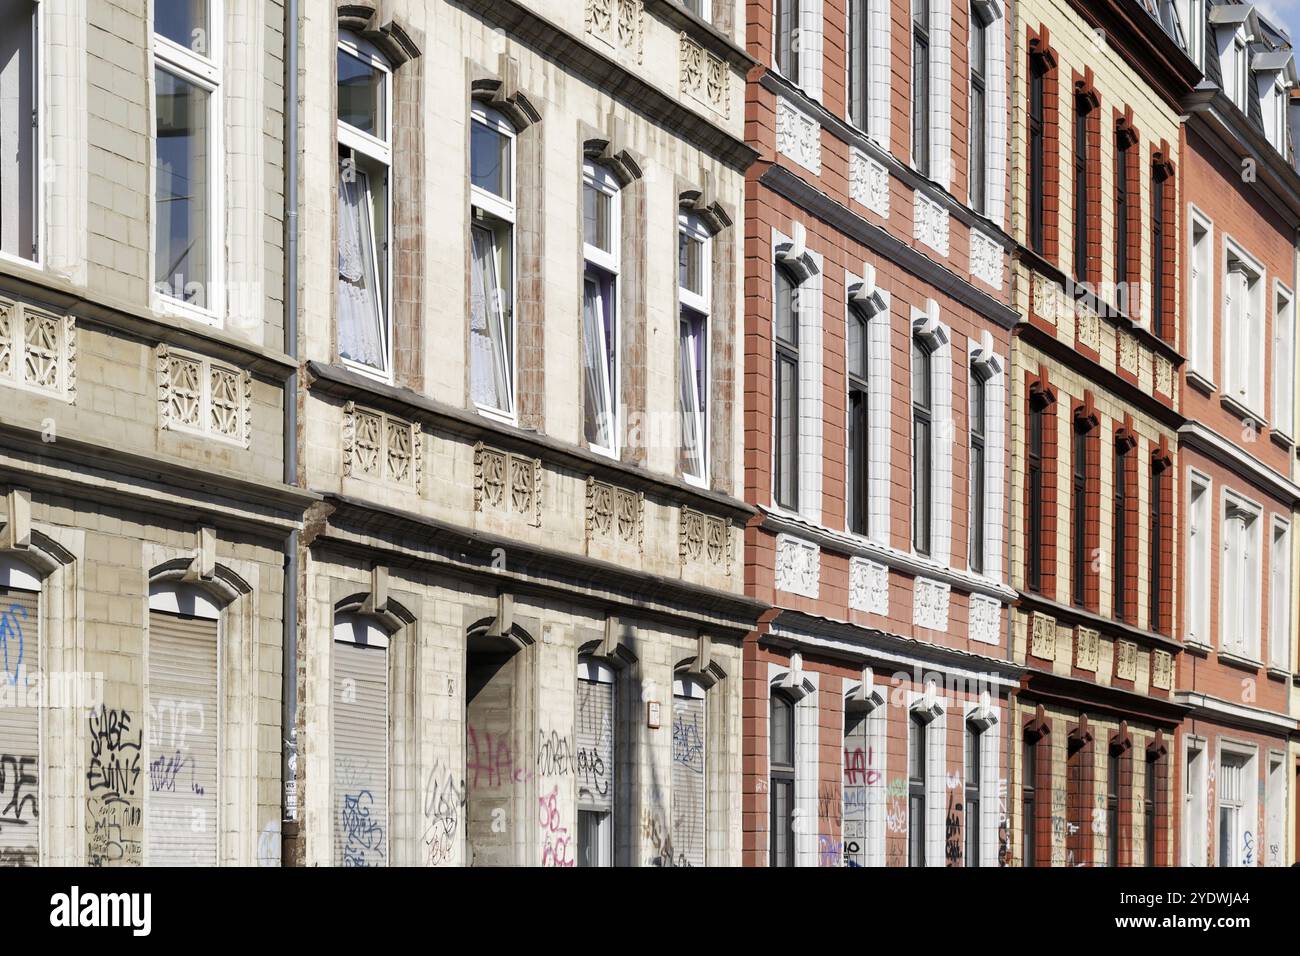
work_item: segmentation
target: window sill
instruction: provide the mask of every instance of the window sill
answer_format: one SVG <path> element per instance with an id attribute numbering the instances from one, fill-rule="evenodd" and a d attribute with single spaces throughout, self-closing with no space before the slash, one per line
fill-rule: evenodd
<path id="1" fill-rule="evenodd" d="M 1212 650 L 1211 645 L 1192 639 L 1184 641 L 1184 650 L 1189 653 L 1208 658 Z"/>
<path id="2" fill-rule="evenodd" d="M 1217 661 L 1229 666 L 1255 673 L 1263 666 L 1262 662 L 1242 655 L 1220 650 L 1217 654 Z"/>
<path id="3" fill-rule="evenodd" d="M 223 329 L 223 323 L 221 315 L 216 312 L 190 305 L 171 296 L 155 293 L 153 297 L 153 309 L 161 317 L 174 316 L 181 317 L 217 329 Z"/>
<path id="4" fill-rule="evenodd" d="M 1266 670 L 1266 673 L 1269 678 L 1285 682 L 1291 681 L 1293 675 L 1289 671 L 1282 667 L 1274 665 L 1269 665 Z"/>
<path id="5" fill-rule="evenodd" d="M 1227 394 L 1220 394 L 1220 405 L 1229 412 L 1243 421 L 1254 424 L 1258 430 L 1267 426 L 1267 421 L 1263 416 L 1256 413 L 1243 403 Z"/>
<path id="6" fill-rule="evenodd" d="M 488 406 L 483 406 L 476 403 L 474 406 L 475 411 L 483 417 L 495 422 L 517 428 L 519 427 L 516 416 Z"/>
<path id="7" fill-rule="evenodd" d="M 1217 390 L 1217 385 L 1208 377 L 1193 369 L 1186 370 L 1186 378 L 1187 384 L 1209 397 Z"/>
<path id="8" fill-rule="evenodd" d="M 1270 441 L 1284 450 L 1290 453 L 1295 443 L 1293 438 L 1285 432 L 1275 428 L 1269 434 Z"/>

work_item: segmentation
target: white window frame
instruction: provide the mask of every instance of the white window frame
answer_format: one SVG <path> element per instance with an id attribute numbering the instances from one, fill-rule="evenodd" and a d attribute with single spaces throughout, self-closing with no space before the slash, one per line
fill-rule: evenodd
<path id="1" fill-rule="evenodd" d="M 502 335 L 509 338 L 510 348 L 507 358 L 509 369 L 509 409 L 501 409 L 475 402 L 475 409 L 484 416 L 511 425 L 517 424 L 518 395 L 517 390 L 517 316 L 516 312 L 517 266 L 518 257 L 515 227 L 517 223 L 517 168 L 518 132 L 504 116 L 474 99 L 470 108 L 470 123 L 479 123 L 506 136 L 510 142 L 509 193 L 512 199 L 506 200 L 471 183 L 470 188 L 471 207 L 507 224 L 511 235 L 509 264 L 510 286 L 509 320 L 498 312 L 498 321 L 503 322 Z M 472 357 L 467 349 L 466 358 L 467 365 L 472 365 Z M 467 127 L 467 149 L 470 147 Z"/>
<path id="2" fill-rule="evenodd" d="M 1189 282 L 1188 286 L 1189 340 L 1189 364 L 1207 383 L 1214 380 L 1215 335 L 1214 311 L 1215 292 L 1214 222 L 1190 202 L 1188 208 L 1188 250 Z M 1198 229 L 1202 233 L 1200 242 L 1196 241 Z M 1198 264 L 1198 251 L 1203 260 Z"/>
<path id="3" fill-rule="evenodd" d="M 1177 0 L 1176 8 L 1186 50 L 1198 67 L 1203 67 L 1205 31 L 1206 22 L 1204 6 L 1204 0 Z"/>
<path id="4" fill-rule="evenodd" d="M 953 386 L 951 331 L 939 318 L 938 304 L 928 299 L 926 311 L 914 308 L 908 343 L 908 445 L 914 470 L 916 458 L 912 446 L 915 433 L 915 397 L 912 393 L 912 341 L 918 341 L 929 362 L 930 393 L 929 400 L 930 423 L 928 555 L 916 551 L 916 502 L 912 497 L 915 481 L 909 483 L 912 529 L 909 533 L 909 553 L 945 567 L 951 566 L 952 447 L 954 443 L 952 398 Z"/>
<path id="5" fill-rule="evenodd" d="M 583 171 L 583 190 L 590 188 L 609 198 L 610 250 L 604 250 L 586 243 L 584 238 L 583 251 L 585 267 L 600 270 L 609 280 L 609 302 L 600 297 L 602 308 L 613 308 L 613 317 L 609 324 L 614 341 L 607 342 L 603 320 L 599 330 L 603 355 L 610 354 L 613 360 L 602 383 L 605 393 L 605 407 L 613 419 L 608 423 L 610 442 L 608 446 L 590 443 L 590 450 L 615 459 L 619 454 L 622 417 L 619 400 L 621 392 L 621 330 L 620 285 L 619 281 L 622 233 L 621 224 L 621 188 L 616 178 L 604 167 L 585 161 Z"/>
<path id="6" fill-rule="evenodd" d="M 1224 489 L 1222 506 L 1220 510 L 1222 550 L 1220 585 L 1220 623 L 1219 652 L 1255 661 L 1259 660 L 1261 589 L 1263 510 L 1260 505 L 1229 489 Z M 1228 522 L 1243 519 L 1245 536 L 1242 540 L 1245 550 L 1241 555 L 1232 555 Z M 1231 571 L 1230 562 L 1235 559 L 1241 560 L 1240 574 Z M 1230 596 L 1239 596 L 1239 605 L 1234 608 L 1228 602 Z M 1230 634 L 1234 626 L 1240 630 L 1239 638 Z"/>
<path id="7" fill-rule="evenodd" d="M 167 37 L 154 33 L 150 24 L 152 62 L 149 77 L 151 127 L 150 132 L 151 200 L 156 204 L 157 198 L 155 70 L 160 69 L 208 92 L 208 112 L 209 248 L 207 308 L 201 308 L 159 291 L 154 281 L 156 274 L 156 222 L 151 210 L 151 220 L 149 257 L 152 307 L 157 311 L 186 317 L 219 328 L 223 327 L 225 312 L 225 253 L 223 65 L 220 57 L 224 47 L 223 19 L 224 3 L 220 0 L 209 0 L 208 47 L 213 56 L 205 57 L 179 45 Z"/>
<path id="8" fill-rule="evenodd" d="M 392 70 L 383 55 L 371 44 L 348 33 L 340 33 L 337 50 L 347 54 L 382 72 L 384 85 L 383 138 L 370 135 L 344 122 L 336 114 L 335 121 L 339 146 L 350 149 L 383 166 L 387 171 L 388 182 L 385 188 L 385 232 L 382 236 L 376 233 L 373 237 L 376 276 L 383 275 L 384 286 L 380 306 L 380 318 L 384 339 L 384 368 L 380 369 L 343 357 L 339 357 L 346 367 L 366 376 L 390 383 L 393 379 L 392 238 L 393 209 L 392 138 L 393 91 Z M 380 272 L 379 263 L 381 254 L 387 266 Z"/>
<path id="9" fill-rule="evenodd" d="M 1191 867 L 1203 867 L 1206 863 L 1206 835 L 1208 807 L 1208 764 L 1211 756 L 1204 738 L 1189 736 L 1183 740 L 1183 777 L 1181 825 L 1181 865 Z M 1193 752 L 1198 758 L 1193 768 Z"/>
<path id="10" fill-rule="evenodd" d="M 1294 437 L 1295 371 L 1296 359 L 1295 336 L 1295 293 L 1276 278 L 1273 287 L 1272 394 L 1272 420 L 1275 432 L 1289 441 Z"/>
<path id="11" fill-rule="evenodd" d="M 1188 536 L 1187 589 L 1188 595 L 1187 642 L 1208 647 L 1212 644 L 1210 633 L 1210 587 L 1211 583 L 1213 514 L 1212 503 L 1213 482 L 1209 476 L 1195 469 L 1188 469 Z"/>
<path id="12" fill-rule="evenodd" d="M 1288 662 L 1292 616 L 1291 603 L 1291 552 L 1290 523 L 1281 517 L 1274 514 L 1270 523 L 1269 546 L 1269 579 L 1270 585 L 1269 613 L 1270 617 L 1267 661 L 1271 667 L 1289 671 Z"/>
<path id="13" fill-rule="evenodd" d="M 1224 374 L 1223 393 L 1262 423 L 1267 397 L 1264 392 L 1266 308 L 1265 293 L 1267 276 L 1263 265 L 1230 236 L 1225 235 L 1223 265 L 1224 284 L 1223 297 Z M 1244 285 L 1241 304 L 1236 303 L 1237 283 L 1233 273 L 1240 273 Z"/>
<path id="14" fill-rule="evenodd" d="M 685 288 L 678 281 L 679 319 L 682 310 L 690 310 L 703 318 L 704 366 L 703 375 L 705 385 L 695 431 L 700 437 L 701 475 L 691 475 L 683 469 L 683 480 L 699 487 L 708 488 L 711 462 L 709 457 L 710 425 L 710 401 L 712 386 L 712 318 L 711 314 L 713 237 L 700 218 L 694 214 L 678 213 L 678 233 L 700 242 L 702 292 L 697 293 Z M 680 369 L 679 374 L 687 374 L 687 369 Z"/>
<path id="15" fill-rule="evenodd" d="M 1258 754 L 1255 746 L 1225 739 L 1221 737 L 1218 742 L 1214 815 L 1213 822 L 1216 844 L 1215 860 L 1217 865 L 1223 851 L 1219 840 L 1221 827 L 1219 821 L 1221 810 L 1225 805 L 1236 810 L 1234 835 L 1228 867 L 1242 867 L 1241 838 L 1245 832 L 1255 832 L 1255 816 L 1257 809 L 1259 784 L 1257 760 Z M 1228 794 L 1225 784 L 1224 759 L 1228 755 L 1241 759 L 1241 794 Z M 1258 860 L 1259 845 L 1257 841 L 1251 865 Z"/>
<path id="16" fill-rule="evenodd" d="M 1288 805 L 1287 763 L 1285 754 L 1280 751 L 1270 750 L 1265 753 L 1264 804 L 1264 824 L 1262 828 L 1261 857 L 1265 866 L 1276 867 L 1285 866 L 1288 857 L 1286 844 L 1287 836 L 1286 812 Z"/>
<path id="17" fill-rule="evenodd" d="M 1243 28 L 1238 28 L 1226 46 L 1225 57 L 1221 70 L 1224 80 L 1224 91 L 1235 105 L 1244 112 L 1246 108 L 1246 100 L 1249 78 L 1249 60 L 1247 48 L 1248 39 Z"/>
<path id="18" fill-rule="evenodd" d="M 35 121 L 33 167 L 33 180 L 29 185 L 31 199 L 33 203 L 33 231 L 34 255 L 31 259 L 15 254 L 0 251 L 0 261 L 16 263 L 29 268 L 44 269 L 45 221 L 45 178 L 42 172 L 46 154 L 45 143 L 45 97 L 46 91 L 43 41 L 46 34 L 45 23 L 47 4 L 42 0 L 33 0 L 34 6 L 32 23 L 33 77 L 33 93 Z"/>

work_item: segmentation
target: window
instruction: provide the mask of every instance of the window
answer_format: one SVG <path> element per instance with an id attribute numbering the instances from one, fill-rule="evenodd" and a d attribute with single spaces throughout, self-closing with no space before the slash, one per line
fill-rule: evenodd
<path id="1" fill-rule="evenodd" d="M 1206 759 L 1204 749 L 1199 741 L 1187 740 L 1184 765 L 1182 828 L 1182 866 L 1204 866 L 1206 862 L 1206 830 L 1207 818 L 1206 795 Z"/>
<path id="2" fill-rule="evenodd" d="M 1204 65 L 1205 13 L 1204 0 L 1177 0 L 1177 8 L 1178 18 L 1186 49 L 1188 54 L 1198 67 L 1203 69 Z"/>
<path id="3" fill-rule="evenodd" d="M 365 372 L 387 378 L 391 370 L 390 247 L 391 200 L 390 179 L 391 156 L 389 70 L 378 53 L 358 40 L 341 36 L 337 53 L 338 142 L 339 153 L 338 240 L 338 351 L 343 360 Z"/>
<path id="4" fill-rule="evenodd" d="M 1076 282 L 1084 282 L 1088 280 L 1089 213 L 1088 208 L 1088 169 L 1091 159 L 1089 147 L 1089 113 L 1092 107 L 1090 97 L 1079 95 L 1074 98 L 1075 106 L 1074 129 L 1074 226 L 1074 270 Z"/>
<path id="5" fill-rule="evenodd" d="M 688 10 L 704 21 L 708 22 L 711 17 L 711 0 L 683 0 L 683 6 Z"/>
<path id="6" fill-rule="evenodd" d="M 1224 751 L 1220 755 L 1220 763 L 1216 789 L 1218 800 L 1218 866 L 1223 867 L 1235 867 L 1245 865 L 1254 865 L 1254 860 L 1249 851 L 1243 852 L 1246 832 L 1250 827 L 1246 817 L 1245 806 L 1246 794 L 1254 792 L 1255 782 L 1247 769 L 1254 764 L 1247 754 Z"/>
<path id="7" fill-rule="evenodd" d="M 871 44 L 869 0 L 848 0 L 848 23 L 847 27 L 848 57 L 848 84 L 849 118 L 854 125 L 864 130 L 869 126 L 870 73 L 871 63 L 870 48 Z"/>
<path id="8" fill-rule="evenodd" d="M 40 224 L 40 133 L 41 105 L 38 101 L 40 68 L 39 5 L 33 0 L 0 0 L 0 22 L 7 25 L 0 41 L 0 253 L 29 261 L 37 261 Z"/>
<path id="9" fill-rule="evenodd" d="M 1166 461 L 1152 460 L 1150 474 L 1148 555 L 1149 569 L 1149 591 L 1148 628 L 1155 633 L 1165 631 L 1164 613 L 1165 591 L 1168 585 L 1164 572 L 1164 556 L 1166 515 L 1165 488 L 1168 479 Z"/>
<path id="10" fill-rule="evenodd" d="M 1170 174 L 1163 164 L 1153 165 L 1151 181 L 1151 245 L 1152 253 L 1151 268 L 1152 284 L 1151 303 L 1153 332 L 1157 337 L 1168 338 L 1171 330 L 1167 327 L 1169 320 L 1167 313 L 1165 268 L 1167 255 L 1164 220 L 1166 213 L 1166 184 Z"/>
<path id="11" fill-rule="evenodd" d="M 1189 296 L 1189 348 L 1192 367 L 1206 377 L 1213 377 L 1214 334 L 1213 317 L 1213 255 L 1212 226 L 1193 211 L 1191 222 L 1191 236 Z"/>
<path id="12" fill-rule="evenodd" d="M 966 728 L 966 750 L 964 788 L 964 803 L 965 843 L 964 866 L 969 867 L 980 867 L 980 843 L 981 831 L 980 794 L 982 733 L 969 723 Z"/>
<path id="13" fill-rule="evenodd" d="M 933 463 L 932 458 L 932 433 L 934 416 L 932 382 L 931 352 L 927 344 L 918 336 L 913 335 L 912 341 L 913 483 L 912 493 L 913 507 L 913 547 L 918 554 L 929 555 L 931 550 L 931 519 Z"/>
<path id="14" fill-rule="evenodd" d="M 799 335 L 796 285 L 792 276 L 780 265 L 775 270 L 775 343 L 774 446 L 774 491 L 776 502 L 781 507 L 798 510 L 799 400 Z"/>
<path id="15" fill-rule="evenodd" d="M 986 517 L 987 449 L 988 382 L 980 373 L 973 368 L 970 386 L 970 437 L 969 463 L 970 471 L 969 558 L 970 570 L 976 573 L 984 573 L 985 555 L 984 529 Z"/>
<path id="16" fill-rule="evenodd" d="M 1287 857 L 1285 814 L 1287 799 L 1283 754 L 1270 752 L 1267 759 L 1267 769 L 1265 783 L 1265 819 L 1262 861 L 1266 866 L 1277 867 L 1283 866 Z"/>
<path id="17" fill-rule="evenodd" d="M 969 176 L 971 209 L 987 215 L 987 169 L 989 148 L 987 119 L 988 27 L 976 4 L 970 6 L 970 161 Z"/>
<path id="18" fill-rule="evenodd" d="M 1072 559 L 1072 596 L 1075 604 L 1082 607 L 1085 603 L 1086 587 L 1091 559 L 1089 544 L 1089 507 L 1093 481 L 1090 458 L 1095 437 L 1095 428 L 1088 418 L 1081 415 L 1076 418 L 1073 428 L 1071 497 Z"/>
<path id="19" fill-rule="evenodd" d="M 679 217 L 678 247 L 679 269 L 678 287 L 679 301 L 679 402 L 681 431 L 680 466 L 686 480 L 703 485 L 708 483 L 710 356 L 709 341 L 711 245 L 712 240 L 701 222 L 695 216 L 683 215 Z"/>
<path id="20" fill-rule="evenodd" d="M 930 172 L 930 76 L 930 14 L 927 0 L 912 0 L 912 162 L 917 171 L 928 176 Z"/>
<path id="21" fill-rule="evenodd" d="M 584 438 L 593 449 L 612 456 L 618 454 L 618 374 L 619 368 L 618 275 L 620 256 L 619 190 L 617 182 L 607 170 L 588 163 L 584 169 L 584 293 L 583 334 Z"/>
<path id="22" fill-rule="evenodd" d="M 843 858 L 846 866 L 885 866 L 886 815 L 884 791 L 881 786 L 885 775 L 885 710 L 883 703 L 868 699 L 866 710 L 860 701 L 847 701 L 844 716 L 844 743 L 842 793 L 843 833 Z"/>
<path id="23" fill-rule="evenodd" d="M 1133 453 L 1131 443 L 1121 441 L 1116 443 L 1114 459 L 1114 501 L 1112 546 L 1113 552 L 1113 611 L 1115 619 L 1124 620 L 1127 612 L 1126 597 L 1128 581 L 1128 554 L 1130 531 L 1128 526 L 1129 498 L 1131 491 L 1129 484 L 1129 454 Z"/>
<path id="24" fill-rule="evenodd" d="M 775 32 L 774 45 L 776 66 L 782 75 L 797 83 L 800 77 L 800 34 L 801 4 L 800 0 L 775 0 Z"/>
<path id="25" fill-rule="evenodd" d="M 1029 245 L 1034 252 L 1040 255 L 1044 254 L 1045 248 L 1044 215 L 1045 211 L 1045 141 L 1046 133 L 1044 88 L 1048 66 L 1045 58 L 1040 55 L 1031 55 L 1029 69 L 1028 114 L 1029 148 L 1028 188 L 1029 216 Z"/>
<path id="26" fill-rule="evenodd" d="M 1272 526 L 1270 564 L 1270 642 L 1269 663 L 1276 668 L 1289 669 L 1288 653 L 1291 628 L 1290 559 L 1289 526 L 1285 522 L 1275 519 Z"/>
<path id="27" fill-rule="evenodd" d="M 795 745 L 794 700 L 779 691 L 773 691 L 770 700 L 770 846 L 770 866 L 791 867 L 795 865 L 794 828 L 795 790 Z"/>
<path id="28" fill-rule="evenodd" d="M 860 535 L 868 534 L 869 434 L 869 388 L 868 383 L 869 323 L 860 310 L 851 307 L 848 316 L 848 439 L 847 500 L 849 530 Z"/>
<path id="29" fill-rule="evenodd" d="M 1270 143 L 1281 153 L 1286 154 L 1287 136 L 1287 118 L 1288 88 L 1280 78 L 1269 85 L 1268 94 L 1265 98 L 1263 107 L 1266 111 L 1266 126 Z"/>
<path id="30" fill-rule="evenodd" d="M 611 866 L 613 861 L 613 819 L 615 751 L 614 746 L 616 710 L 614 672 L 609 666 L 592 660 L 581 660 L 578 667 L 577 692 L 577 711 L 575 736 L 579 765 L 577 789 L 577 865 L 582 866 Z"/>
<path id="31" fill-rule="evenodd" d="M 1158 799 L 1157 784 L 1159 769 L 1157 758 L 1148 754 L 1145 764 L 1144 791 L 1144 866 L 1153 867 L 1157 866 L 1156 841 L 1156 812 Z"/>
<path id="32" fill-rule="evenodd" d="M 926 866 L 925 842 L 927 746 L 927 724 L 920 715 L 912 714 L 909 719 L 908 836 L 908 865 L 913 868 Z"/>
<path id="33" fill-rule="evenodd" d="M 671 832 L 674 862 L 697 867 L 705 866 L 706 804 L 706 699 L 703 685 L 689 677 L 674 680 L 673 697 Z"/>
<path id="34" fill-rule="evenodd" d="M 1248 85 L 1248 57 L 1246 39 L 1239 33 L 1228 46 L 1222 72 L 1223 76 L 1224 91 L 1232 102 L 1240 109 L 1245 110 Z"/>
<path id="35" fill-rule="evenodd" d="M 1245 409 L 1258 410 L 1263 408 L 1264 284 L 1262 269 L 1230 246 L 1228 253 L 1224 311 L 1224 349 L 1225 393 Z"/>
<path id="36" fill-rule="evenodd" d="M 1029 588 L 1036 591 L 1041 590 L 1042 578 L 1043 527 L 1043 508 L 1042 497 L 1044 489 L 1043 476 L 1044 406 L 1031 396 L 1028 417 L 1028 439 L 1026 455 L 1027 491 L 1028 503 L 1026 545 L 1026 581 Z"/>
<path id="37" fill-rule="evenodd" d="M 505 116 L 476 102 L 472 105 L 470 129 L 471 171 L 470 381 L 472 402 L 482 411 L 512 420 L 515 412 L 514 225 L 516 217 L 515 194 L 515 130 Z"/>
<path id="38" fill-rule="evenodd" d="M 1294 427 L 1294 388 L 1296 355 L 1294 301 L 1291 292 L 1279 284 L 1275 284 L 1274 334 L 1273 345 L 1273 409 L 1272 416 L 1275 429 L 1284 436 L 1293 437 Z"/>
<path id="39" fill-rule="evenodd" d="M 145 864 L 151 866 L 216 866 L 219 862 L 219 782 L 220 726 L 219 681 L 220 611 L 202 592 L 188 586 L 162 585 L 151 589 L 148 633 L 146 751 L 141 758 L 149 770 L 149 790 L 145 805 Z"/>
<path id="40" fill-rule="evenodd" d="M 41 865 L 42 763 L 41 711 L 43 650 L 40 638 L 40 580 L 24 565 L 0 556 L 0 646 L 4 659 L 4 669 L 0 676 L 0 736 L 5 754 L 0 775 L 0 852 L 5 861 L 31 866 Z"/>
<path id="41" fill-rule="evenodd" d="M 1022 794 L 1022 865 L 1028 867 L 1038 865 L 1038 846 L 1036 829 L 1038 809 L 1037 801 L 1038 755 L 1039 738 L 1026 737 L 1023 743 Z"/>
<path id="42" fill-rule="evenodd" d="M 349 867 L 385 866 L 389 860 L 388 788 L 389 702 L 388 669 L 389 635 L 370 617 L 354 613 L 338 613 L 335 618 L 333 652 L 331 656 L 332 680 L 332 749 L 333 823 L 334 864 Z"/>
<path id="43" fill-rule="evenodd" d="M 1135 141 L 1127 130 L 1121 129 L 1116 131 L 1115 150 L 1115 235 L 1114 240 L 1116 273 L 1115 282 L 1120 289 L 1126 288 L 1130 273 L 1130 238 L 1129 231 L 1130 207 L 1129 182 L 1132 158 L 1131 153 Z"/>
<path id="44" fill-rule="evenodd" d="M 1211 550 L 1211 500 L 1209 479 L 1193 471 L 1189 476 L 1188 561 L 1188 641 L 1208 646 L 1210 642 L 1210 624 L 1209 605 Z"/>
<path id="45" fill-rule="evenodd" d="M 1117 867 L 1121 864 L 1119 858 L 1120 818 L 1120 800 L 1119 795 L 1121 758 L 1118 752 L 1112 749 L 1108 756 L 1107 769 L 1106 820 L 1107 866 Z"/>
<path id="46" fill-rule="evenodd" d="M 1221 626 L 1220 649 L 1224 652 L 1254 658 L 1258 652 L 1260 601 L 1259 596 L 1259 536 L 1260 516 L 1258 510 L 1233 497 L 1225 497 L 1222 534 L 1223 540 L 1223 566 L 1220 585 L 1221 605 Z"/>
<path id="47" fill-rule="evenodd" d="M 154 283 L 161 300 L 211 324 L 221 321 L 222 213 L 220 203 L 221 163 L 221 113 L 220 12 L 215 4 L 195 2 L 154 5 L 155 161 L 154 234 Z"/>

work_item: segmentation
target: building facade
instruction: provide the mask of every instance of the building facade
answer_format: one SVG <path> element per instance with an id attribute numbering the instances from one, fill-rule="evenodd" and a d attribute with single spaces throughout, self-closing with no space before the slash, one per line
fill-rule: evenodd
<path id="1" fill-rule="evenodd" d="M 746 139 L 760 155 L 748 173 L 746 199 L 745 496 L 759 513 L 746 530 L 747 593 L 773 608 L 745 644 L 746 767 L 744 828 L 746 865 L 997 865 L 1004 856 L 1008 694 L 1019 671 L 1008 661 L 1006 610 L 1015 595 L 1005 579 L 1010 327 L 1008 260 L 1010 19 L 1000 4 L 862 2 L 843 4 L 750 3 L 747 45 L 759 68 L 749 74 Z"/>

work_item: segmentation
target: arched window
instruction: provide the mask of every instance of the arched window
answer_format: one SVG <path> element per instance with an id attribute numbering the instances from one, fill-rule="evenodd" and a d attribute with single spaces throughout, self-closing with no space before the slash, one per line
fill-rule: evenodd
<path id="1" fill-rule="evenodd" d="M 219 769 L 221 708 L 219 671 L 221 635 L 221 608 L 205 590 L 180 582 L 160 582 L 150 587 L 146 682 L 147 710 L 144 761 L 148 769 L 148 785 L 145 797 L 145 864 L 153 866 L 215 866 L 219 864 Z"/>
<path id="2" fill-rule="evenodd" d="M 0 555 L 0 697 L 0 865 L 39 865 L 41 861 L 40 825 L 41 791 L 40 680 L 41 676 L 40 605 L 41 582 L 26 564 Z"/>
<path id="3" fill-rule="evenodd" d="M 471 374 L 471 397 L 478 409 L 513 421 L 515 414 L 515 335 L 514 296 L 515 250 L 514 227 L 516 220 L 515 179 L 516 128 L 503 114 L 477 101 L 472 104 L 470 128 L 472 222 L 471 226 L 470 358 Z"/>
<path id="4" fill-rule="evenodd" d="M 707 816 L 706 759 L 706 693 L 703 684 L 691 677 L 679 677 L 673 685 L 672 770 L 671 775 L 672 799 L 671 834 L 675 865 L 704 866 Z"/>
<path id="5" fill-rule="evenodd" d="M 613 456 L 618 454 L 619 329 L 618 288 L 621 255 L 620 192 L 618 180 L 604 167 L 586 161 L 584 165 L 583 205 L 584 240 L 583 353 L 584 437 L 592 449 Z"/>
<path id="6" fill-rule="evenodd" d="M 391 72 L 387 61 L 374 47 L 349 33 L 340 33 L 337 52 L 337 124 L 339 157 L 337 330 L 339 355 L 345 362 L 366 373 L 385 378 L 391 377 L 392 329 L 390 301 L 392 197 L 390 187 L 391 147 Z"/>
<path id="7" fill-rule="evenodd" d="M 577 676 L 577 720 L 575 737 L 578 765 L 578 845 L 577 862 L 579 866 L 611 866 L 613 859 L 613 819 L 615 772 L 615 672 L 608 665 L 593 659 L 579 660 Z"/>
<path id="8" fill-rule="evenodd" d="M 338 612 L 335 617 L 331 683 L 332 691 L 332 829 L 335 866 L 386 866 L 389 860 L 388 779 L 389 711 L 388 654 L 390 635 L 375 617 L 353 612 Z"/>

